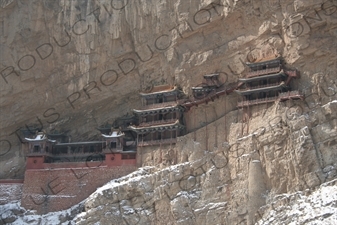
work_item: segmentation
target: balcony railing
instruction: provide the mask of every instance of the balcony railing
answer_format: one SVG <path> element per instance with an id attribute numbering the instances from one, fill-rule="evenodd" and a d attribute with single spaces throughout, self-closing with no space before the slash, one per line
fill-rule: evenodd
<path id="1" fill-rule="evenodd" d="M 165 124 L 169 124 L 173 123 L 177 121 L 177 119 L 168 119 L 166 120 L 160 120 L 148 122 L 143 122 L 139 124 L 139 127 L 147 127 L 152 126 Z"/>
<path id="2" fill-rule="evenodd" d="M 42 151 L 38 152 L 30 151 L 25 153 L 25 156 L 41 156 L 58 157 L 70 157 L 85 156 L 95 154 L 101 154 L 102 152 L 102 150 L 98 149 L 99 150 L 91 151 L 85 151 L 81 150 L 77 151 L 77 150 L 67 152 L 63 151 L 58 151 L 48 152 Z"/>
<path id="3" fill-rule="evenodd" d="M 138 146 L 147 146 L 154 145 L 167 144 L 176 143 L 177 139 L 176 138 L 172 138 L 170 139 L 155 140 L 149 141 L 139 141 Z"/>
<path id="4" fill-rule="evenodd" d="M 280 85 L 280 82 L 278 82 L 276 83 L 268 84 L 264 85 L 250 86 L 243 89 L 240 89 L 240 91 L 246 91 L 251 90 L 264 88 L 276 86 Z"/>
<path id="5" fill-rule="evenodd" d="M 238 103 L 238 107 L 246 107 L 252 105 L 256 105 L 265 103 L 272 102 L 276 101 L 278 98 L 277 96 L 273 97 L 270 97 L 258 99 L 253 100 L 243 101 Z"/>
<path id="6" fill-rule="evenodd" d="M 110 148 L 106 147 L 108 148 L 103 149 L 102 152 L 104 153 L 108 153 L 119 152 L 123 151 L 123 148 L 122 147 Z"/>
<path id="7" fill-rule="evenodd" d="M 301 94 L 301 92 L 297 90 L 294 91 L 284 92 L 283 92 L 279 94 L 280 95 L 274 97 L 270 97 L 258 99 L 246 101 L 239 102 L 238 105 L 239 109 L 241 107 L 246 107 L 252 105 L 256 105 L 271 102 L 273 102 L 279 99 L 281 101 L 287 100 L 290 99 L 302 99 L 303 101 L 303 94 Z"/>
<path id="8" fill-rule="evenodd" d="M 281 71 L 281 67 L 279 65 L 279 67 L 264 69 L 265 70 L 251 71 L 247 73 L 247 78 L 250 78 L 262 75 L 270 74 L 279 72 Z"/>
<path id="9" fill-rule="evenodd" d="M 142 107 L 143 110 L 148 109 L 162 108 L 166 107 L 173 106 L 177 105 L 177 102 L 175 101 L 171 101 L 169 102 L 157 103 L 146 105 Z"/>
<path id="10" fill-rule="evenodd" d="M 297 90 L 293 91 L 285 92 L 279 94 L 279 97 L 282 102 L 282 100 L 293 99 L 303 99 L 303 94 L 301 94 L 301 92 Z"/>
<path id="11" fill-rule="evenodd" d="M 52 153 L 48 152 L 36 152 L 30 151 L 32 152 L 28 152 L 27 151 L 26 156 L 52 156 Z"/>

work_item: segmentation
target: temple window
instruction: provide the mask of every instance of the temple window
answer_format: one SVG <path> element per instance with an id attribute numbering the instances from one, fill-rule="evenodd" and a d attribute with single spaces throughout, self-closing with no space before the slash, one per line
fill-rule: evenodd
<path id="1" fill-rule="evenodd" d="M 116 142 L 111 142 L 110 145 L 111 149 L 116 149 L 117 145 L 116 146 Z"/>
<path id="2" fill-rule="evenodd" d="M 90 146 L 90 151 L 91 153 L 94 152 L 94 146 Z"/>
<path id="3" fill-rule="evenodd" d="M 35 145 L 34 148 L 34 152 L 39 152 L 40 150 L 40 146 L 39 145 Z"/>

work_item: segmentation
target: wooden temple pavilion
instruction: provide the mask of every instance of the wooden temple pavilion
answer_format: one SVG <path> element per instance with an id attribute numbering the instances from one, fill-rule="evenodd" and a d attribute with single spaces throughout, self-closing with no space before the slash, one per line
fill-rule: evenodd
<path id="1" fill-rule="evenodd" d="M 105 140 L 106 141 L 105 146 L 104 152 L 118 152 L 123 151 L 124 139 L 125 134 L 120 130 L 118 129 L 114 129 L 112 128 L 110 133 L 109 135 L 103 134 L 101 134 L 102 136 Z"/>
<path id="2" fill-rule="evenodd" d="M 219 87 L 221 86 L 221 82 L 219 80 L 219 74 L 210 74 L 208 75 L 204 75 L 204 80 L 200 85 L 191 88 L 194 98 L 198 99 L 206 97 L 208 94 L 216 92 Z"/>
<path id="3" fill-rule="evenodd" d="M 26 143 L 28 143 L 28 149 L 26 146 L 25 150 L 25 154 L 31 156 L 39 156 L 43 157 L 52 153 L 53 146 L 56 142 L 56 140 L 52 140 L 48 139 L 47 134 L 44 132 L 37 132 L 35 138 L 25 138 Z"/>
<path id="4" fill-rule="evenodd" d="M 138 125 L 133 125 L 129 127 L 137 133 L 137 145 L 140 146 L 167 144 L 175 143 L 177 137 L 182 135 L 184 127 L 182 119 L 183 117 L 184 108 L 178 104 L 179 93 L 180 91 L 175 86 L 163 85 L 154 87 L 149 93 L 140 93 L 142 100 L 142 109 L 133 109 L 133 112 L 138 116 Z"/>
<path id="5" fill-rule="evenodd" d="M 291 91 L 290 83 L 293 78 L 299 78 L 300 74 L 297 70 L 287 70 L 283 67 L 281 58 L 271 60 L 254 63 L 247 63 L 249 70 L 245 78 L 238 79 L 241 84 L 240 86 L 241 87 L 234 91 L 242 97 L 242 101 L 238 103 L 238 107 L 241 108 L 275 101 L 279 99 L 282 101 L 289 99 L 301 99 L 304 97 L 297 91 Z"/>
<path id="6" fill-rule="evenodd" d="M 38 132 L 34 138 L 25 138 L 25 142 L 23 144 L 24 153 L 26 157 L 26 169 L 40 169 L 47 168 L 55 163 L 69 163 L 65 166 L 75 167 L 78 166 L 76 163 L 98 162 L 103 162 L 108 166 L 114 166 L 128 164 L 135 164 L 136 153 L 136 149 L 128 150 L 130 149 L 124 149 L 125 144 L 124 133 L 116 129 L 112 129 L 111 134 L 101 134 L 105 141 L 66 142 L 66 143 L 48 139 L 48 135 L 44 132 Z"/>

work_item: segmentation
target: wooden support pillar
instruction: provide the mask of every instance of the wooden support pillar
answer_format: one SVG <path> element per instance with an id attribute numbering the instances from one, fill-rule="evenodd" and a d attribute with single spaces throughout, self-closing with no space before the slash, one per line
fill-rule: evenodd
<path id="1" fill-rule="evenodd" d="M 250 108 L 248 104 L 247 116 L 246 121 L 247 119 L 247 136 L 249 133 L 249 124 L 250 112 Z"/>
<path id="2" fill-rule="evenodd" d="M 172 139 L 172 132 L 174 131 L 170 130 L 170 147 L 171 149 Z"/>
<path id="3" fill-rule="evenodd" d="M 194 141 L 196 141 L 196 125 L 195 120 L 196 122 L 195 109 L 193 112 L 193 121 L 194 129 L 193 127 L 194 131 Z"/>
<path id="4" fill-rule="evenodd" d="M 208 150 L 208 126 L 206 109 L 205 108 L 204 114 L 205 112 L 205 117 L 206 125 L 205 129 L 206 135 L 205 133 L 206 139 L 206 150 Z"/>
<path id="5" fill-rule="evenodd" d="M 224 129 L 225 127 L 224 132 L 225 139 L 223 140 L 227 141 L 227 137 L 226 124 L 226 117 L 227 113 L 226 108 L 226 97 L 225 95 L 225 100 L 224 109 L 225 113 L 224 120 Z"/>

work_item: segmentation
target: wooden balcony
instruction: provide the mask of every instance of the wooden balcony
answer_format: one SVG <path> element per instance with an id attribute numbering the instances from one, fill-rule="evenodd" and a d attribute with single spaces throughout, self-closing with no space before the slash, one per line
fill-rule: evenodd
<path id="1" fill-rule="evenodd" d="M 276 96 L 274 97 L 270 97 L 258 99 L 246 101 L 239 102 L 238 104 L 238 108 L 248 107 L 249 106 L 261 104 L 265 103 L 274 102 L 279 98 Z"/>
<path id="2" fill-rule="evenodd" d="M 245 87 L 247 88 L 240 89 L 240 91 L 245 91 L 249 90 L 260 89 L 268 87 L 278 86 L 281 82 L 278 82 L 274 83 L 262 85 L 252 86 Z"/>
<path id="3" fill-rule="evenodd" d="M 154 145 L 167 144 L 176 143 L 177 139 L 176 138 L 172 138 L 170 139 L 155 140 L 149 141 L 139 141 L 138 146 L 150 146 Z"/>
<path id="4" fill-rule="evenodd" d="M 101 152 L 106 153 L 113 153 L 122 152 L 123 150 L 123 148 L 121 147 L 117 147 L 115 148 L 107 148 L 103 149 L 103 151 Z"/>
<path id="5" fill-rule="evenodd" d="M 270 74 L 275 73 L 277 73 L 281 71 L 281 67 L 279 65 L 279 67 L 264 69 L 265 70 L 251 71 L 247 73 L 247 78 L 250 78 L 262 75 Z"/>
<path id="6" fill-rule="evenodd" d="M 171 101 L 169 102 L 157 103 L 143 106 L 142 109 L 143 110 L 149 109 L 162 108 L 173 106 L 176 106 L 177 104 L 177 102 L 175 101 Z"/>
<path id="7" fill-rule="evenodd" d="M 248 87 L 244 89 L 235 90 L 238 94 L 245 95 L 254 93 L 259 92 L 266 92 L 274 90 L 281 90 L 283 88 L 287 88 L 286 84 L 282 80 L 282 82 L 271 84 L 262 85 L 250 87 Z"/>
<path id="8" fill-rule="evenodd" d="M 32 152 L 28 152 L 24 155 L 32 157 L 35 156 L 52 156 L 53 154 L 49 152 L 36 152 L 30 151 Z"/>
<path id="9" fill-rule="evenodd" d="M 263 98 L 259 99 L 252 100 L 239 102 L 238 104 L 238 108 L 241 108 L 249 106 L 261 104 L 266 103 L 273 102 L 277 100 L 284 101 L 292 99 L 297 100 L 295 99 L 299 99 L 303 100 L 304 98 L 304 96 L 300 93 L 301 92 L 297 90 L 295 91 L 291 91 L 280 93 L 279 96 Z"/>
<path id="10" fill-rule="evenodd" d="M 84 152 L 79 152 L 77 153 L 68 153 L 56 154 L 50 155 L 54 158 L 86 158 L 90 156 L 95 155 L 102 154 L 102 152 L 88 152 L 82 153 Z"/>
<path id="11" fill-rule="evenodd" d="M 148 127 L 158 125 L 171 124 L 176 122 L 178 120 L 176 119 L 169 119 L 165 120 L 160 120 L 148 122 L 144 122 L 140 123 L 138 127 Z"/>
<path id="12" fill-rule="evenodd" d="M 303 100 L 304 99 L 304 95 L 299 92 L 301 91 L 295 90 L 297 91 L 292 91 L 280 93 L 279 96 L 280 101 L 283 101 L 293 99 L 299 99 Z"/>

